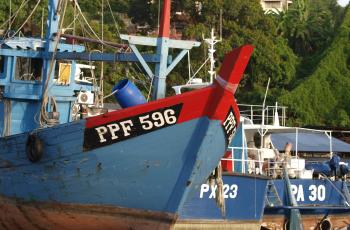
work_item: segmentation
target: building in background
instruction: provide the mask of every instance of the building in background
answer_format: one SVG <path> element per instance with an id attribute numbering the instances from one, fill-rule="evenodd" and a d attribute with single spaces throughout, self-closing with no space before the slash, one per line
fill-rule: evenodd
<path id="1" fill-rule="evenodd" d="M 276 12 L 277 13 L 282 11 L 287 10 L 289 5 L 292 4 L 292 0 L 261 0 L 261 4 L 265 12 L 272 11 Z"/>

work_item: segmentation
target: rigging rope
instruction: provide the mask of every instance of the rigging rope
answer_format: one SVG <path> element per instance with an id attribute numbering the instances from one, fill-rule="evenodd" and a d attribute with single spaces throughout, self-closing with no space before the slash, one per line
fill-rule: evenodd
<path id="1" fill-rule="evenodd" d="M 32 16 L 36 10 L 39 5 L 41 1 L 42 0 L 38 0 L 38 1 L 32 11 L 29 15 L 24 22 L 18 29 L 11 37 L 12 39 L 19 31 L 20 33 L 20 31 L 25 25 Z"/>
<path id="2" fill-rule="evenodd" d="M 39 5 L 41 1 L 42 0 L 38 0 L 38 1 L 32 11 L 26 19 L 13 35 L 12 35 L 8 38 L 4 39 L 0 44 L 0 46 L 3 44 L 7 43 L 5 42 L 15 37 L 21 30 L 26 24 L 28 21 L 32 16 L 36 10 Z"/>
<path id="3" fill-rule="evenodd" d="M 11 100 L 5 99 L 4 100 L 4 122 L 3 133 L 2 135 L 3 137 L 11 135 L 11 129 L 12 111 L 12 107 Z"/>
<path id="4" fill-rule="evenodd" d="M 48 91 L 48 87 L 52 73 L 54 69 L 55 57 L 57 53 L 59 43 L 61 34 L 61 30 L 60 28 L 62 28 L 66 11 L 68 0 L 65 1 L 63 0 L 61 2 L 60 0 L 58 7 L 59 11 L 61 10 L 60 5 L 61 4 L 65 3 L 64 6 L 62 15 L 60 18 L 59 29 L 57 35 L 56 35 L 54 51 L 51 60 L 49 71 L 48 71 L 45 83 L 43 90 L 43 94 L 41 107 L 40 112 L 40 118 L 39 123 L 40 121 L 40 126 L 43 127 L 46 125 L 51 125 L 51 122 L 49 116 L 48 118 L 47 105 L 48 100 L 49 102 Z M 57 109 L 57 107 L 55 99 L 51 97 L 51 106 L 52 104 L 55 109 L 55 105 Z M 59 14 L 59 12 L 56 13 Z"/>
<path id="5" fill-rule="evenodd" d="M 201 65 L 195 73 L 189 80 L 186 84 L 189 84 L 191 81 L 199 72 L 205 65 L 210 59 L 211 58 L 207 58 L 205 62 Z"/>
<path id="6" fill-rule="evenodd" d="M 11 26 L 12 24 L 20 11 L 29 0 L 25 0 L 23 1 L 22 2 L 18 10 L 7 20 L 0 26 L 0 28 L 2 28 L 8 23 L 10 23 Z"/>
<path id="7" fill-rule="evenodd" d="M 97 102 L 97 106 L 101 105 L 101 107 L 103 107 L 104 99 L 104 62 L 101 62 L 100 82 L 100 87 L 97 95 L 98 99 Z M 104 0 L 101 0 L 101 22 L 101 37 L 103 41 L 104 39 Z M 105 52 L 104 51 L 104 47 L 102 43 L 101 45 L 101 53 Z"/>
<path id="8" fill-rule="evenodd" d="M 215 170 L 214 177 L 214 181 L 217 187 L 216 191 L 214 192 L 216 193 L 215 197 L 217 206 L 221 209 L 222 216 L 225 216 L 226 214 L 225 200 L 224 195 L 223 187 L 222 170 L 222 166 L 220 161 L 219 163 Z"/>
<path id="9" fill-rule="evenodd" d="M 78 4 L 77 0 L 73 0 L 74 4 L 76 4 L 76 6 L 85 23 L 93 34 L 97 39 L 100 43 L 110 48 L 111 48 L 115 49 L 116 47 L 106 44 L 97 34 L 93 29 L 84 15 L 81 9 L 79 4 Z"/>
<path id="10" fill-rule="evenodd" d="M 113 13 L 109 0 L 107 0 L 107 2 L 111 15 L 114 22 L 114 24 L 116 28 L 118 35 L 119 40 L 120 38 L 120 33 L 119 28 Z"/>

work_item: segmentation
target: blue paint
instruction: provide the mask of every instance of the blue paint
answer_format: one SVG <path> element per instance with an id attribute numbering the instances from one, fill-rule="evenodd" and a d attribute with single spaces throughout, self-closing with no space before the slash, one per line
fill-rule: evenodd
<path id="1" fill-rule="evenodd" d="M 154 78 L 152 82 L 152 86 L 155 90 L 152 92 L 152 96 L 153 100 L 158 99 L 164 98 L 165 97 L 166 87 L 166 76 L 167 66 L 166 59 L 168 55 L 169 49 L 168 42 L 169 44 L 169 38 L 163 37 L 159 37 L 157 41 L 157 53 L 161 58 L 160 63 L 158 63 L 157 62 L 155 71 Z"/>
<path id="2" fill-rule="evenodd" d="M 44 156 L 40 162 L 34 164 L 29 162 L 25 153 L 25 145 L 28 134 L 26 133 L 3 138 L 0 138 L 0 195 L 28 201 L 55 202 L 89 204 L 101 204 L 158 211 L 176 212 L 187 196 L 197 190 L 196 185 L 200 185 L 207 176 L 213 170 L 224 151 L 225 138 L 220 121 L 211 121 L 206 117 L 172 126 L 118 143 L 82 153 L 84 121 L 75 122 L 35 131 L 37 135 L 45 142 Z"/>
<path id="3" fill-rule="evenodd" d="M 3 120 L 4 118 L 4 104 L 2 103 L 0 103 L 0 120 Z M 4 127 L 3 124 L 5 122 L 1 121 L 3 122 L 0 121 L 0 135 L 2 135 Z"/>
<path id="4" fill-rule="evenodd" d="M 332 181 L 312 179 L 291 179 L 290 181 L 292 185 L 292 193 L 294 190 L 294 196 L 300 210 L 301 214 L 308 214 L 317 215 L 315 214 L 337 213 L 341 214 L 348 213 L 350 214 L 350 208 L 345 203 L 346 200 L 344 195 L 348 190 L 346 184 L 341 181 Z M 287 214 L 288 209 L 283 207 L 289 207 L 287 192 L 284 180 L 278 179 L 280 180 L 274 180 L 274 183 L 279 196 L 283 204 L 282 206 L 266 207 L 265 212 L 267 214 L 277 215 L 278 214 Z"/>
<path id="5" fill-rule="evenodd" d="M 247 154 L 246 147 L 247 149 L 247 144 L 245 141 L 243 130 L 243 125 L 241 124 L 239 124 L 235 136 L 232 140 L 229 146 L 230 147 L 235 147 L 233 156 L 234 162 L 234 171 L 240 173 L 246 173 L 246 169 L 248 168 L 248 163 L 246 162 L 243 163 L 241 160 L 246 160 L 247 158 Z"/>
<path id="6" fill-rule="evenodd" d="M 265 203 L 265 195 L 267 182 L 266 178 L 250 176 L 242 174 L 243 175 L 223 175 L 223 183 L 230 187 L 234 185 L 233 189 L 228 189 L 226 193 L 227 197 L 225 200 L 226 214 L 224 217 L 217 205 L 214 198 L 209 198 L 211 191 L 202 194 L 202 199 L 201 196 L 201 191 L 199 188 L 193 197 L 187 199 L 179 212 L 179 220 L 213 220 L 218 221 L 222 220 L 239 221 L 257 221 L 261 220 L 263 214 Z"/>

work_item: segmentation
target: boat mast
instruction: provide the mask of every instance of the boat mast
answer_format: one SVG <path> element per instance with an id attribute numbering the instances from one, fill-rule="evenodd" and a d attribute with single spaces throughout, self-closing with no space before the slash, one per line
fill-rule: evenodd
<path id="1" fill-rule="evenodd" d="M 169 42 L 170 28 L 170 13 L 171 5 L 170 7 L 171 1 L 169 0 L 163 0 L 163 8 L 162 15 L 160 23 L 159 33 L 157 41 L 157 54 L 160 58 L 160 62 L 156 64 L 155 75 L 152 84 L 153 91 L 152 96 L 153 101 L 154 100 L 166 97 L 165 96 L 166 88 L 166 79 L 167 61 L 169 50 L 169 45 L 168 47 Z"/>
<path id="2" fill-rule="evenodd" d="M 53 79 L 54 76 L 55 62 L 49 54 L 55 52 L 57 43 L 56 39 L 59 39 L 59 36 L 57 36 L 59 28 L 59 23 L 60 17 L 59 13 L 60 9 L 60 6 L 62 2 L 61 0 L 49 0 L 48 8 L 48 12 L 47 29 L 45 37 L 45 42 L 43 60 L 43 69 L 41 91 L 41 95 L 40 118 L 40 125 L 41 127 L 45 126 L 47 121 L 44 114 L 51 111 L 49 106 L 50 102 L 46 103 L 46 100 L 50 100 L 48 93 L 49 84 L 50 79 Z"/>
<path id="3" fill-rule="evenodd" d="M 160 99 L 165 97 L 166 89 L 166 78 L 168 75 L 182 59 L 187 54 L 191 48 L 200 46 L 200 42 L 193 41 L 175 40 L 169 38 L 170 32 L 170 8 L 171 0 L 163 0 L 163 9 L 162 16 L 159 33 L 158 37 L 156 38 L 137 36 L 124 35 L 120 35 L 121 39 L 128 41 L 130 47 L 134 53 L 139 62 L 148 76 L 151 80 L 153 89 L 152 100 Z M 156 46 L 157 51 L 154 56 L 156 63 L 154 73 L 152 70 L 136 46 L 136 45 L 151 46 Z M 177 49 L 181 50 L 173 61 L 169 55 L 169 48 Z"/>
<path id="4" fill-rule="evenodd" d="M 205 41 L 209 46 L 208 50 L 209 54 L 210 65 L 210 69 L 208 72 L 210 76 L 210 84 L 212 84 L 214 79 L 216 78 L 215 63 L 216 62 L 215 60 L 214 53 L 216 52 L 215 47 L 216 43 L 220 42 L 222 41 L 221 37 L 220 40 L 217 40 L 215 35 L 214 33 L 214 29 L 212 29 L 211 32 L 211 37 L 207 39 L 205 39 Z"/>

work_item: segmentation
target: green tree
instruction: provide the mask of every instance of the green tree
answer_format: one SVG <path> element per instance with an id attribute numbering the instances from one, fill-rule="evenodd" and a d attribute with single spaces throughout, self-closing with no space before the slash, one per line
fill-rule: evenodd
<path id="1" fill-rule="evenodd" d="M 290 115 L 293 122 L 299 125 L 333 125 L 345 127 L 350 125 L 349 119 L 350 115 L 350 104 L 348 99 L 350 98 L 350 45 L 349 41 L 350 27 L 350 11 L 348 7 L 346 15 L 340 28 L 330 46 L 324 51 L 323 56 L 314 72 L 295 88 L 291 91 L 280 97 L 280 101 L 289 107 L 290 111 L 294 111 Z"/>
<path id="2" fill-rule="evenodd" d="M 301 56 L 306 56 L 321 52 L 328 46 L 333 37 L 334 32 L 339 22 L 342 12 L 342 8 L 337 4 L 336 0 L 294 0 L 293 3 L 287 11 L 279 14 L 274 14 L 278 24 L 277 28 L 277 32 L 288 40 L 289 45 L 293 49 L 295 53 Z"/>
<path id="3" fill-rule="evenodd" d="M 218 28 L 220 15 L 220 10 L 223 10 L 223 41 L 217 45 L 217 58 L 222 61 L 224 54 L 228 52 L 233 48 L 246 44 L 252 44 L 256 47 L 253 56 L 247 69 L 246 74 L 240 85 L 238 96 L 240 102 L 249 103 L 261 103 L 269 77 L 271 78 L 271 89 L 269 99 L 273 101 L 284 92 L 280 88 L 287 88 L 295 76 L 296 68 L 298 60 L 286 42 L 282 37 L 277 36 L 275 29 L 276 24 L 271 16 L 265 15 L 258 0 L 247 1 L 245 0 L 208 0 L 202 1 L 201 10 L 199 13 L 194 2 L 187 5 L 190 8 L 186 10 L 192 13 L 191 17 L 192 23 L 184 29 L 184 37 L 187 38 L 201 39 L 204 33 L 207 38 L 211 27 Z M 199 57 L 203 57 L 203 50 L 199 49 L 193 52 L 192 57 L 197 58 L 194 62 L 200 63 Z M 202 75 L 208 75 L 203 71 Z"/>

